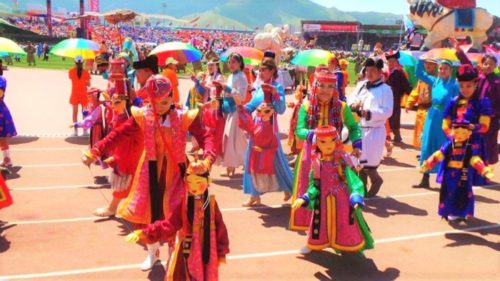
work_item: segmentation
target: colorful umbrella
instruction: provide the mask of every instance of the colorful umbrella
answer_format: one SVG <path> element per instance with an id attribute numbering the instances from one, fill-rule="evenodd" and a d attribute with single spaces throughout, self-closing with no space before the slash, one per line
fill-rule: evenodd
<path id="1" fill-rule="evenodd" d="M 197 49 L 191 45 L 186 43 L 180 42 L 170 42 L 161 44 L 155 48 L 150 52 L 150 55 L 154 54 L 158 56 L 158 64 L 163 67 L 167 58 L 171 57 L 180 63 L 183 64 L 189 63 L 201 60 L 203 54 Z"/>
<path id="2" fill-rule="evenodd" d="M 94 59 L 97 51 L 99 51 L 99 46 L 96 42 L 89 40 L 77 38 L 78 39 L 67 39 L 60 42 L 51 48 L 50 53 L 60 56 L 73 58 L 79 55 L 84 59 Z"/>
<path id="3" fill-rule="evenodd" d="M 18 44 L 11 40 L 3 37 L 0 37 L 0 52 L 7 53 L 23 54 L 26 55 L 26 53 Z"/>
<path id="4" fill-rule="evenodd" d="M 456 50 L 451 48 L 436 48 L 430 50 L 424 54 L 420 56 L 420 60 L 431 59 L 437 61 L 447 60 L 451 61 L 454 65 L 456 65 L 460 64 L 460 62 L 456 55 Z"/>
<path id="5" fill-rule="evenodd" d="M 400 56 L 398 60 L 399 63 L 404 66 L 412 67 L 416 65 L 417 59 L 412 56 L 411 52 L 407 51 L 400 51 Z"/>
<path id="6" fill-rule="evenodd" d="M 306 66 L 313 66 L 315 67 L 321 64 L 323 64 L 327 65 L 330 58 L 334 57 L 333 53 L 320 49 L 311 49 L 309 50 L 301 51 L 292 59 L 291 64 L 308 67 Z"/>
<path id="7" fill-rule="evenodd" d="M 249 47 L 240 46 L 238 47 L 232 47 L 227 50 L 221 54 L 221 59 L 223 62 L 227 62 L 229 55 L 233 53 L 237 53 L 241 55 L 244 59 L 244 63 L 250 65 L 259 65 L 262 60 L 263 60 L 264 54 L 261 50 L 255 48 Z"/>

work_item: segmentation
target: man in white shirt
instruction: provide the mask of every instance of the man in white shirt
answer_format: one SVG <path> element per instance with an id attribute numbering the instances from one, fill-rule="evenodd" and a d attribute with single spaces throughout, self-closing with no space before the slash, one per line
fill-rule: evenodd
<path id="1" fill-rule="evenodd" d="M 362 152 L 360 159 L 363 168 L 360 172 L 360 176 L 367 189 L 367 180 L 370 179 L 371 185 L 369 190 L 366 194 L 367 197 L 374 197 L 378 192 L 383 182 L 383 180 L 378 173 L 377 169 L 382 158 L 386 135 L 385 123 L 392 114 L 393 108 L 393 94 L 391 89 L 387 84 L 383 82 L 383 72 L 384 62 L 378 58 L 368 58 L 365 63 L 364 69 L 366 80 L 358 83 L 354 91 L 348 98 L 348 104 L 351 108 L 353 112 L 357 113 L 361 118 L 360 125 L 363 135 L 362 142 L 365 147 Z"/>

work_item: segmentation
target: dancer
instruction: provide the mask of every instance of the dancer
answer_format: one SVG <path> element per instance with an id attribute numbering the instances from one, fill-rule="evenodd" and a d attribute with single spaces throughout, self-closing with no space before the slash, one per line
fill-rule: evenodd
<path id="1" fill-rule="evenodd" d="M 125 219 L 139 226 L 149 224 L 167 217 L 171 209 L 181 202 L 181 198 L 175 195 L 184 193 L 183 177 L 187 164 L 185 152 L 187 132 L 190 132 L 204 150 L 204 159 L 190 164 L 197 173 L 203 173 L 209 171 L 215 157 L 213 153 L 213 134 L 191 124 L 197 114 L 197 110 L 183 111 L 175 109 L 172 98 L 170 82 L 165 78 L 159 75 L 149 77 L 146 82 L 141 81 L 143 68 L 153 68 L 149 63 L 155 62 L 148 59 L 134 63 L 134 67 L 137 71 L 139 82 L 145 86 L 139 91 L 142 96 L 148 97 L 148 105 L 142 108 L 132 108 L 132 117 L 110 133 L 101 141 L 97 143 L 91 151 L 87 152 L 83 160 L 87 164 L 91 163 L 100 156 L 132 137 L 142 135 L 144 140 L 144 149 L 140 157 L 129 194 L 119 207 L 118 214 Z M 141 266 L 141 270 L 150 270 L 159 259 L 159 243 L 147 244 L 148 255 Z"/>
<path id="2" fill-rule="evenodd" d="M 75 62 L 75 66 L 69 70 L 69 78 L 72 83 L 72 90 L 70 99 L 70 103 L 72 106 L 72 123 L 75 124 L 78 120 L 78 107 L 80 104 L 83 114 L 83 109 L 86 108 L 88 101 L 87 92 L 87 88 L 90 84 L 91 77 L 87 70 L 84 69 L 83 65 L 84 61 L 81 56 L 76 56 L 74 60 Z M 73 136 L 78 136 L 78 127 L 75 126 Z M 88 134 L 86 130 L 84 130 L 84 134 Z"/>
<path id="3" fill-rule="evenodd" d="M 2 151 L 3 155 L 3 160 L 0 165 L 0 166 L 5 168 L 12 167 L 13 163 L 10 154 L 9 148 L 8 139 L 17 135 L 16 128 L 12 117 L 10 111 L 5 102 L 5 96 L 7 85 L 7 80 L 4 76 L 0 76 L 0 147 Z"/>
<path id="4" fill-rule="evenodd" d="M 477 144 L 473 143 L 471 137 L 472 133 L 471 124 L 467 119 L 460 118 L 453 121 L 451 130 L 453 138 L 446 141 L 439 150 L 432 154 L 429 158 L 424 160 L 421 166 L 421 172 L 425 173 L 434 167 L 437 163 L 441 162 L 438 175 L 437 182 L 441 184 L 438 213 L 440 216 L 449 221 L 464 221 L 474 216 L 473 176 L 474 170 L 487 179 L 493 179 L 493 174 L 491 168 L 484 163 L 480 156 L 480 151 L 476 148 Z"/>
<path id="5" fill-rule="evenodd" d="M 431 105 L 432 95 L 432 86 L 428 84 L 421 80 L 419 80 L 416 87 L 412 91 L 409 96 L 406 102 L 405 110 L 407 113 L 417 104 L 417 109 L 414 129 L 413 140 L 413 146 L 418 149 L 422 148 L 421 147 L 421 141 L 424 124 L 427 114 L 428 109 Z M 435 60 L 427 59 L 424 63 L 425 71 L 430 75 L 435 76 L 438 64 Z"/>
<path id="6" fill-rule="evenodd" d="M 439 63 L 438 70 L 438 77 L 433 76 L 424 72 L 423 67 L 423 61 L 418 61 L 416 69 L 416 75 L 419 79 L 432 86 L 432 93 L 431 106 L 428 111 L 423 130 L 422 137 L 420 160 L 420 166 L 425 159 L 429 158 L 432 153 L 440 148 L 442 144 L 446 141 L 446 137 L 443 131 L 442 126 L 444 114 L 444 110 L 446 106 L 459 92 L 459 86 L 457 80 L 451 77 L 452 65 L 451 61 L 444 60 Z M 429 175 L 431 173 L 436 173 L 437 169 L 435 168 L 424 173 L 420 183 L 412 186 L 414 188 L 430 188 Z"/>
<path id="7" fill-rule="evenodd" d="M 335 127 L 328 125 L 319 127 L 314 130 L 315 135 L 312 141 L 312 166 L 309 178 L 309 187 L 307 191 L 293 202 L 292 208 L 307 207 L 314 212 L 309 228 L 307 245 L 300 250 L 301 254 L 306 254 L 313 250 L 320 250 L 330 247 L 339 252 L 357 252 L 373 248 L 374 240 L 360 210 L 364 203 L 363 199 L 364 193 L 363 184 L 354 171 L 348 154 L 343 150 L 342 143 Z"/>
<path id="8" fill-rule="evenodd" d="M 296 130 L 296 137 L 304 141 L 302 150 L 297 158 L 294 175 L 293 200 L 305 193 L 308 187 L 308 182 L 311 163 L 311 152 L 310 145 L 304 140 L 313 137 L 315 127 L 326 125 L 333 125 L 339 132 L 347 126 L 349 136 L 354 148 L 352 154 L 356 157 L 360 157 L 362 145 L 361 138 L 362 138 L 361 131 L 349 106 L 344 102 L 339 99 L 336 83 L 335 75 L 324 68 L 318 68 L 314 75 L 314 82 L 310 100 L 304 101 L 299 111 Z M 311 212 L 304 208 L 291 210 L 290 225 L 290 230 L 307 230 L 311 219 Z"/>
<path id="9" fill-rule="evenodd" d="M 140 230 L 135 231 L 127 236 L 126 240 L 131 243 L 141 240 L 147 243 L 156 243 L 160 241 L 172 240 L 177 236 L 175 248 L 166 266 L 165 280 L 171 281 L 180 280 L 218 281 L 218 268 L 221 263 L 225 263 L 226 256 L 229 252 L 229 240 L 227 230 L 214 195 L 210 195 L 208 188 L 210 182 L 208 173 L 201 175 L 197 175 L 188 169 L 185 182 L 188 194 L 178 194 L 182 198 L 182 204 L 173 208 L 167 219 L 155 222 Z"/>
<path id="10" fill-rule="evenodd" d="M 366 194 L 367 197 L 374 197 L 379 191 L 382 185 L 383 181 L 377 170 L 383 155 L 383 151 L 386 139 L 386 129 L 385 125 L 388 118 L 392 115 L 393 103 L 392 91 L 390 87 L 383 82 L 383 74 L 382 70 L 384 65 L 382 60 L 377 58 L 368 58 L 365 63 L 365 67 L 366 81 L 359 83 L 353 92 L 349 97 L 348 103 L 352 111 L 358 114 L 361 119 L 361 127 L 363 134 L 363 142 L 367 147 L 364 149 L 360 158 L 363 167 L 360 172 L 360 176 L 366 188 L 369 177 L 370 181 L 370 187 Z"/>
<path id="11" fill-rule="evenodd" d="M 285 108 L 284 105 L 284 91 L 281 85 L 274 81 L 277 75 L 277 69 L 274 60 L 266 58 L 259 68 L 259 75 L 262 82 L 247 106 L 243 106 L 241 101 L 237 95 L 234 96 L 235 103 L 238 107 L 240 127 L 248 133 L 250 138 L 245 160 L 245 170 L 243 184 L 243 192 L 250 195 L 249 200 L 242 205 L 248 207 L 260 204 L 260 197 L 263 193 L 277 191 L 281 191 L 285 192 L 284 201 L 288 201 L 291 196 L 292 178 L 292 173 L 289 168 L 282 151 L 277 128 L 277 113 L 283 113 Z M 254 108 L 257 113 L 253 121 L 250 113 Z M 256 110 L 254 105 L 261 101 Z"/>

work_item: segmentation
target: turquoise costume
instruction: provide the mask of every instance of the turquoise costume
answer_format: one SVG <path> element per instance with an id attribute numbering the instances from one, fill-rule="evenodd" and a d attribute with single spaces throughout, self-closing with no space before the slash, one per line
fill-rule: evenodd
<path id="1" fill-rule="evenodd" d="M 450 101 L 459 94 L 459 85 L 455 78 L 451 77 L 445 80 L 438 77 L 431 76 L 424 71 L 423 66 L 423 62 L 419 61 L 416 68 L 416 74 L 419 79 L 432 86 L 432 97 L 431 106 L 428 111 L 424 126 L 422 135 L 420 161 L 420 165 L 427 159 L 445 143 L 447 139 L 443 131 L 442 126 L 444 115 L 444 110 Z M 429 173 L 437 173 L 437 167 L 434 167 Z"/>

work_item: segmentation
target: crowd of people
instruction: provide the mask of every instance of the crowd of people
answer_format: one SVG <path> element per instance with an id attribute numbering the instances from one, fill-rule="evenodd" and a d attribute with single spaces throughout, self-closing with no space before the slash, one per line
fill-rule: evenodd
<path id="1" fill-rule="evenodd" d="M 415 183 L 414 188 L 430 188 L 430 173 L 437 173 L 437 180 L 441 185 L 437 214 L 451 223 L 465 223 L 474 216 L 474 199 L 472 185 L 486 185 L 493 177 L 491 166 L 498 162 L 498 140 L 500 101 L 500 81 L 493 71 L 498 66 L 495 56 L 485 55 L 477 68 L 468 60 L 456 40 L 451 40 L 461 64 L 455 77 L 451 75 L 454 65 L 448 60 L 427 60 L 418 62 L 415 72 L 420 81 L 415 89 L 411 87 L 406 73 L 398 61 L 399 51 L 383 52 L 379 44 L 368 57 L 339 52 L 324 65 L 317 65 L 307 82 L 296 87 L 296 103 L 288 104 L 294 111 L 290 124 L 290 160 L 281 144 L 277 117 L 286 111 L 285 90 L 277 81 L 279 68 L 273 52 L 266 52 L 256 71 L 248 71 L 241 54 L 233 53 L 228 58 L 229 75 L 224 78 L 217 55 L 208 60 L 206 71 L 192 75 L 192 86 L 186 101 L 181 101 L 175 69 L 178 62 L 172 57 L 161 63 L 154 54 L 134 60 L 130 50 L 116 49 L 106 76 L 109 82 L 106 91 L 88 90 L 90 76 L 83 66 L 83 58 L 75 57 L 75 67 L 68 72 L 73 85 L 70 102 L 73 107 L 73 120 L 76 135 L 80 127 L 90 131 L 91 143 L 81 160 L 87 165 L 110 167 L 110 181 L 114 197 L 108 206 L 97 209 L 94 214 L 103 217 L 118 215 L 136 227 L 125 239 L 133 243 L 141 241 L 147 245 L 147 257 L 141 265 L 141 270 L 150 270 L 159 259 L 160 242 L 167 244 L 170 256 L 166 274 L 175 280 L 217 280 L 219 266 L 229 252 L 229 240 L 222 216 L 214 196 L 210 195 L 210 172 L 215 164 L 225 168 L 220 176 L 232 178 L 243 168 L 242 182 L 243 192 L 249 197 L 242 206 L 251 207 L 260 205 L 266 192 L 282 192 L 284 202 L 291 201 L 290 230 L 308 230 L 306 245 L 300 251 L 304 254 L 329 247 L 341 252 L 360 252 L 374 247 L 374 241 L 362 213 L 364 198 L 376 197 L 383 185 L 384 178 L 377 172 L 385 153 L 401 142 L 401 104 L 408 110 L 418 107 L 413 145 L 420 150 L 421 183 Z M 230 46 L 252 44 L 252 34 L 199 31 L 153 30 L 152 37 L 158 40 L 188 40 L 201 49 L 210 47 L 224 49 Z M 3 166 L 12 166 L 6 139 L 16 134 L 12 117 L 0 119 L 0 145 L 4 154 Z M 360 76 L 353 91 L 346 93 L 345 56 L 354 56 Z M 105 45 L 115 39 L 114 28 L 93 26 L 93 31 Z M 6 79 L 0 75 L 0 109 L 5 116 L 11 116 L 3 100 L 6 89 Z M 122 28 L 119 36 L 134 36 L 130 33 L 147 31 L 131 27 Z M 78 105 L 86 114 L 78 121 Z M 411 96 L 405 103 L 401 102 L 404 95 Z M 167 67 L 160 73 L 159 64 Z"/>

